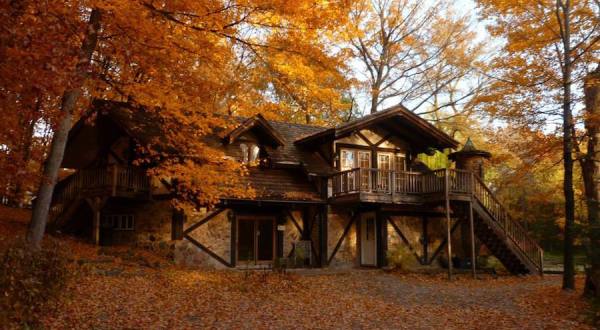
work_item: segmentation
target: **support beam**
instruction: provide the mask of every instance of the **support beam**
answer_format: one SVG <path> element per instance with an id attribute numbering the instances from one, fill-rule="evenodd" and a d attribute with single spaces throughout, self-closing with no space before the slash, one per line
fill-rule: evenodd
<path id="1" fill-rule="evenodd" d="M 422 260 L 421 259 L 421 258 L 400 229 L 393 220 L 389 217 L 388 216 L 388 221 L 392 226 L 401 239 L 406 245 L 413 254 L 418 261 Z"/>
<path id="2" fill-rule="evenodd" d="M 289 209 L 286 209 L 285 211 L 287 216 L 288 216 L 298 231 L 302 238 L 304 236 L 303 233 L 302 226 L 301 228 L 297 221 L 294 217 L 292 213 L 291 213 Z"/>
<path id="3" fill-rule="evenodd" d="M 470 231 L 471 253 L 471 260 L 472 272 L 473 278 L 477 278 L 476 271 L 476 261 L 475 244 L 474 223 L 473 210 L 472 201 L 468 204 L 469 210 L 469 219 Z"/>
<path id="4" fill-rule="evenodd" d="M 224 265 L 228 267 L 233 267 L 230 263 L 226 261 L 218 255 L 187 234 L 183 237 L 199 248 Z"/>
<path id="5" fill-rule="evenodd" d="M 450 199 L 449 192 L 450 188 L 449 175 L 449 170 L 447 167 L 445 170 L 445 208 L 446 218 L 447 238 L 447 242 L 448 268 L 448 278 L 451 282 L 453 276 L 452 253 L 451 225 L 450 210 Z"/>
<path id="6" fill-rule="evenodd" d="M 85 199 L 88 204 L 92 210 L 93 214 L 92 225 L 92 240 L 95 245 L 99 245 L 100 241 L 100 229 L 101 215 L 101 211 L 108 199 L 107 197 L 96 197 L 92 198 L 87 198 Z"/>
<path id="7" fill-rule="evenodd" d="M 388 218 L 383 215 L 381 211 L 377 210 L 376 215 L 377 223 L 379 227 L 378 233 L 380 234 L 378 238 L 378 255 L 377 253 L 378 259 L 378 267 L 386 267 L 388 264 L 387 260 L 388 242 L 388 230 L 387 222 Z"/>
<path id="8" fill-rule="evenodd" d="M 445 246 L 446 246 L 447 242 L 447 237 L 443 239 L 443 240 L 440 244 L 436 249 L 429 260 L 427 264 L 431 264 L 433 261 Z M 458 220 L 457 220 L 451 229 L 451 233 L 455 233 L 454 232 L 460 223 L 462 221 Z"/>
<path id="9" fill-rule="evenodd" d="M 215 210 L 196 223 L 186 229 L 182 234 L 186 235 L 197 228 L 204 224 L 213 218 L 221 213 L 226 209 L 223 208 Z"/>
<path id="10" fill-rule="evenodd" d="M 319 246 L 320 250 L 319 257 L 320 266 L 323 267 L 327 266 L 328 244 L 327 246 L 328 240 L 328 210 L 327 206 L 321 206 L 319 214 Z"/>
<path id="11" fill-rule="evenodd" d="M 422 260 L 421 264 L 426 264 L 428 260 L 428 245 L 429 241 L 428 232 L 428 217 L 424 216 L 422 220 Z"/>

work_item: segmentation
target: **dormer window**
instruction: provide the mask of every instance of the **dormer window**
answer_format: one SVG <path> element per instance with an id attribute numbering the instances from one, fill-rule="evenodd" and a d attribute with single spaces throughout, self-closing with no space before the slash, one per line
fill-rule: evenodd
<path id="1" fill-rule="evenodd" d="M 240 146 L 242 158 L 242 162 L 246 164 L 256 164 L 259 162 L 260 156 L 260 148 L 257 144 L 253 143 L 241 143 Z"/>

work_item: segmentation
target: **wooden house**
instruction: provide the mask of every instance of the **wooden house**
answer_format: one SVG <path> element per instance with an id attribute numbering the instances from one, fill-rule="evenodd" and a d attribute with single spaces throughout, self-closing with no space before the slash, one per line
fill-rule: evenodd
<path id="1" fill-rule="evenodd" d="M 284 263 L 315 267 L 384 267 L 395 251 L 406 249 L 421 264 L 430 265 L 440 258 L 448 260 L 448 255 L 459 261 L 472 260 L 477 246 L 484 244 L 512 273 L 541 273 L 543 251 L 501 204 L 482 180 L 483 160 L 491 155 L 475 148 L 470 142 L 449 157 L 457 163 L 454 169 L 430 169 L 417 159 L 418 154 L 458 147 L 458 142 L 400 105 L 335 127 L 328 128 L 266 120 L 260 115 L 238 120 L 240 125 L 214 140 L 226 155 L 249 164 L 249 174 L 241 179 L 257 191 L 256 198 L 242 199 L 223 196 L 217 206 L 210 209 L 203 208 L 195 215 L 184 215 L 171 208 L 169 191 L 157 180 L 147 175 L 145 169 L 134 165 L 136 144 L 142 144 L 160 131 L 142 110 L 134 110 L 124 103 L 96 101 L 91 111 L 94 124 L 90 125 L 83 119 L 74 126 L 69 136 L 63 165 L 74 173 L 57 184 L 52 207 L 52 224 L 61 230 L 86 237 L 100 245 L 135 244 L 167 247 L 178 261 L 208 267 L 246 267 Z"/>

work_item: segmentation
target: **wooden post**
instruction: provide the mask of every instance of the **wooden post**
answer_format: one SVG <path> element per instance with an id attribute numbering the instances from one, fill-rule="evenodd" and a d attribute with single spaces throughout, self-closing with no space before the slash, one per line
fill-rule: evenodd
<path id="1" fill-rule="evenodd" d="M 100 235 L 100 211 L 99 209 L 92 211 L 94 212 L 93 221 L 93 242 L 95 245 L 99 245 Z"/>
<path id="2" fill-rule="evenodd" d="M 449 172 L 448 168 L 445 168 L 445 205 L 447 228 L 447 245 L 448 267 L 448 280 L 452 280 L 453 267 L 452 262 L 452 254 L 451 241 L 452 243 L 451 234 L 451 228 L 450 207 L 449 184 Z"/>
<path id="3" fill-rule="evenodd" d="M 421 264 L 423 265 L 427 264 L 428 258 L 428 239 L 429 241 L 428 234 L 428 217 L 424 216 L 422 224 L 423 236 L 422 249 L 423 247 L 422 256 L 422 260 Z"/>
<path id="4" fill-rule="evenodd" d="M 471 256 L 472 272 L 473 278 L 477 278 L 476 271 L 476 263 L 475 242 L 474 226 L 473 207 L 472 202 L 473 201 L 469 202 L 469 218 L 470 230 L 471 252 Z"/>
<path id="5" fill-rule="evenodd" d="M 100 224 L 101 210 L 108 198 L 95 197 L 94 199 L 86 198 L 86 201 L 92 210 L 93 214 L 92 225 L 92 240 L 94 244 L 98 245 L 100 240 Z"/>
<path id="6" fill-rule="evenodd" d="M 116 196 L 117 192 L 117 188 L 118 170 L 117 164 L 113 164 L 112 169 L 113 173 L 112 180 L 112 196 Z"/>

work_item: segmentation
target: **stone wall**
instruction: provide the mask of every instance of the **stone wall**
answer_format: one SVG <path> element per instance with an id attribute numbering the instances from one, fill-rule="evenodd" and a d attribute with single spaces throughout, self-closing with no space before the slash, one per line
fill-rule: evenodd
<path id="1" fill-rule="evenodd" d="M 101 230 L 101 235 L 111 235 L 110 239 L 106 237 L 108 244 L 133 244 L 140 245 L 157 244 L 161 242 L 171 242 L 171 223 L 172 209 L 169 201 L 157 201 L 137 202 L 114 200 L 109 200 L 102 211 L 102 215 L 115 214 L 123 215 L 130 214 L 134 216 L 134 231 L 122 230 L 124 231 L 115 230 L 109 231 Z"/>
<path id="2" fill-rule="evenodd" d="M 229 209 L 225 209 L 207 222 L 193 230 L 188 235 L 227 262 L 231 261 L 231 231 L 232 221 L 229 220 L 228 213 L 233 211 Z M 175 262 L 188 266 L 220 269 L 228 267 L 186 239 L 184 239 L 176 243 Z M 184 230 L 206 217 L 211 211 L 204 209 L 200 212 L 193 214 L 188 214 L 184 226 Z"/>
<path id="3" fill-rule="evenodd" d="M 344 208 L 329 207 L 327 235 L 328 242 L 327 250 L 328 252 L 327 257 L 331 256 L 336 245 L 342 236 L 345 229 L 352 217 Z M 358 261 L 357 238 L 356 223 L 351 226 L 351 227 L 348 233 L 344 239 L 339 249 L 329 265 L 331 267 L 341 267 L 343 268 L 356 266 Z"/>

